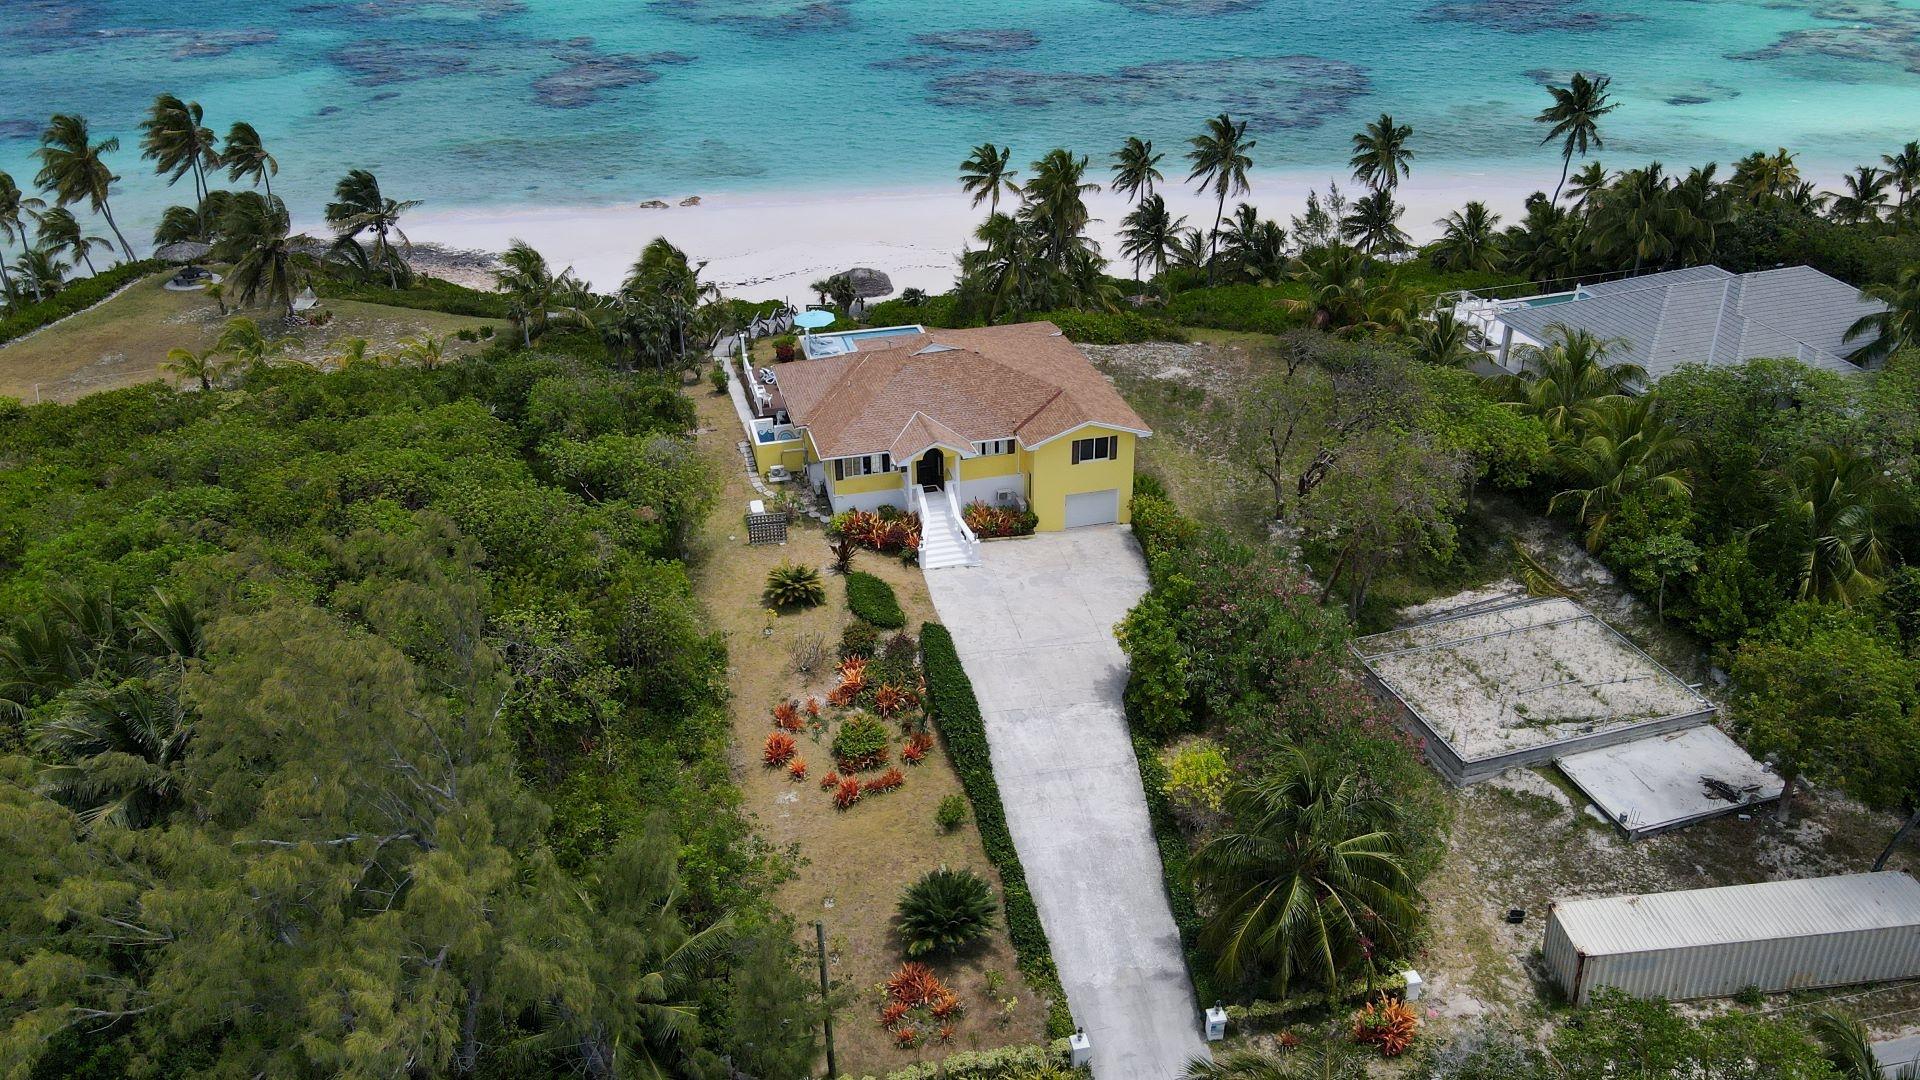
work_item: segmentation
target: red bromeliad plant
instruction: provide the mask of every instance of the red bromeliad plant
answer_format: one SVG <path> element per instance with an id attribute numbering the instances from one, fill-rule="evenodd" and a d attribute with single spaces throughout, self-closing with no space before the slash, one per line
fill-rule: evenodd
<path id="1" fill-rule="evenodd" d="M 769 733 L 763 752 L 763 762 L 770 768 L 784 765 L 795 756 L 797 748 L 795 741 L 791 736 L 781 732 Z"/>
<path id="2" fill-rule="evenodd" d="M 850 706 L 857 700 L 861 687 L 844 683 L 830 692 L 827 698 L 828 704 L 840 708 L 845 708 Z"/>
<path id="3" fill-rule="evenodd" d="M 891 1028 L 905 1018 L 910 1013 L 912 1006 L 904 1002 L 896 1001 L 889 1001 L 881 1010 L 879 1020 L 882 1026 Z"/>
<path id="4" fill-rule="evenodd" d="M 841 779 L 837 771 L 831 770 L 820 780 L 820 785 L 823 790 L 833 790 L 839 786 Z"/>
<path id="5" fill-rule="evenodd" d="M 862 793 L 862 784 L 857 778 L 848 777 L 841 780 L 835 793 L 834 798 L 836 807 L 843 810 L 849 808 L 860 800 Z"/>
<path id="6" fill-rule="evenodd" d="M 808 768 L 806 761 L 802 758 L 795 757 L 788 765 L 788 772 L 791 779 L 797 782 L 806 780 Z"/>
<path id="7" fill-rule="evenodd" d="M 931 1011 L 934 1017 L 941 1020 L 946 1020 L 954 1016 L 962 1010 L 960 999 L 950 989 L 931 1003 Z"/>
<path id="8" fill-rule="evenodd" d="M 874 708 L 884 716 L 889 718 L 912 704 L 912 700 L 904 689 L 889 683 L 882 683 L 876 690 L 874 696 Z"/>
<path id="9" fill-rule="evenodd" d="M 944 1043 L 950 1041 L 956 1033 L 957 1029 L 955 1025 L 948 1024 L 940 1027 L 937 1036 L 940 1042 Z"/>
<path id="10" fill-rule="evenodd" d="M 843 686 L 852 685 L 857 689 L 865 687 L 868 659 L 858 656 L 851 656 L 841 662 L 837 668 Z"/>
<path id="11" fill-rule="evenodd" d="M 799 717 L 799 711 L 797 706 L 793 701 L 789 700 L 776 705 L 773 711 L 774 721 L 777 727 L 786 731 L 798 731 L 802 729 L 803 725 Z"/>
<path id="12" fill-rule="evenodd" d="M 1352 1037 L 1356 1043 L 1377 1046 L 1384 1057 L 1395 1057 L 1405 1052 L 1413 1043 L 1418 1025 L 1418 1018 L 1413 1009 L 1401 1001 L 1383 997 L 1380 1001 L 1367 1004 L 1354 1015 Z"/>
<path id="13" fill-rule="evenodd" d="M 891 1000 L 913 1006 L 928 1005 L 951 992 L 926 964 L 914 960 L 901 965 L 885 984 L 886 993 Z"/>
<path id="14" fill-rule="evenodd" d="M 905 1027 L 894 1031 L 896 1043 L 899 1047 L 909 1049 L 918 1044 L 918 1034 L 916 1030 L 910 1027 Z"/>
<path id="15" fill-rule="evenodd" d="M 806 715 L 811 719 L 819 719 L 821 714 L 821 701 L 816 697 L 810 696 L 807 701 L 805 707 Z"/>
<path id="16" fill-rule="evenodd" d="M 902 748 L 902 758 L 908 765 L 919 765 L 924 759 L 926 751 L 916 743 L 911 741 Z"/>
<path id="17" fill-rule="evenodd" d="M 896 767 L 892 767 L 878 777 L 867 780 L 862 786 L 865 793 L 871 794 L 882 793 L 894 790 L 903 785 L 905 780 L 904 774 Z"/>

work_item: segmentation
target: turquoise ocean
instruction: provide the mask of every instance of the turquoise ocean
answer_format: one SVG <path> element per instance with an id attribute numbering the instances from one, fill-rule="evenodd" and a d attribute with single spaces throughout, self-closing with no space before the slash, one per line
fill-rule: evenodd
<path id="1" fill-rule="evenodd" d="M 1673 168 L 1784 144 L 1811 170 L 1830 174 L 1920 137 L 1920 0 L 598 0 L 199 0 L 0 0 L 0 168 L 27 182 L 35 137 L 49 112 L 74 111 L 121 140 L 122 217 L 140 221 L 187 189 L 168 192 L 138 158 L 136 126 L 147 103 L 162 89 L 202 103 L 216 131 L 241 118 L 257 125 L 282 164 L 275 191 L 310 209 L 346 167 L 374 168 L 393 195 L 428 198 L 434 209 L 540 204 L 596 204 L 701 193 L 921 188 L 947 183 L 969 146 L 987 140 L 1013 145 L 1023 161 L 1059 144 L 1102 157 L 1130 133 L 1171 148 L 1222 109 L 1251 119 L 1261 166 L 1340 172 L 1351 132 L 1384 109 L 1417 129 L 1418 170 L 1551 172 L 1555 163 L 1530 118 L 1546 101 L 1544 85 L 1577 70 L 1610 75 L 1620 107 L 1606 126 L 1603 160 L 1615 168 L 1657 157 Z"/>

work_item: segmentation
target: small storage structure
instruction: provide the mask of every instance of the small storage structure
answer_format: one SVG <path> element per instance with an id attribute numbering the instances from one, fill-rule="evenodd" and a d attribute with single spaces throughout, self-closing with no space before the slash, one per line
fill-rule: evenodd
<path id="1" fill-rule="evenodd" d="M 1732 995 L 1750 987 L 1772 992 L 1920 977 L 1920 882 L 1901 872 L 1882 872 L 1662 893 L 1557 902 L 1552 905 L 1545 933 L 1544 958 L 1553 977 L 1575 1004 L 1586 1004 L 1598 988 L 1611 987 L 1635 997 L 1678 1000 Z"/>

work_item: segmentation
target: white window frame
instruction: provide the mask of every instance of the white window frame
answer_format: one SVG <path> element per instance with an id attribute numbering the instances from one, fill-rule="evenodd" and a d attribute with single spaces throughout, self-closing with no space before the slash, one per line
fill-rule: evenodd
<path id="1" fill-rule="evenodd" d="M 1009 455 L 1015 452 L 1015 439 L 1010 439 L 991 440 L 974 443 L 974 449 L 977 455 L 984 457 Z"/>
<path id="2" fill-rule="evenodd" d="M 1101 461 L 1118 460 L 1118 436 L 1109 435 L 1076 439 L 1072 445 L 1071 456 L 1073 464 Z"/>
<path id="3" fill-rule="evenodd" d="M 887 452 L 879 454 L 837 458 L 833 459 L 835 482 L 848 479 L 893 471 L 893 465 Z"/>

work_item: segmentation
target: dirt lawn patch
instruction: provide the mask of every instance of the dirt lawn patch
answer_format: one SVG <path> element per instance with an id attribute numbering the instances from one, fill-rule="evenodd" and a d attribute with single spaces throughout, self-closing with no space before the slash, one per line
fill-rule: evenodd
<path id="1" fill-rule="evenodd" d="M 169 351 L 177 347 L 198 351 L 211 347 L 227 319 L 204 292 L 170 292 L 162 287 L 169 274 L 164 272 L 139 281 L 107 301 L 0 348 L 0 394 L 31 403 L 37 400 L 69 402 L 87 394 L 170 377 L 159 369 Z M 478 330 L 490 320 L 342 300 L 326 300 L 323 306 L 335 316 L 325 327 L 290 329 L 263 310 L 245 313 L 257 319 L 265 332 L 288 342 L 282 357 L 309 363 L 321 363 L 351 337 L 367 338 L 370 356 L 393 352 L 403 338 L 424 334 L 445 338 L 449 358 L 482 346 L 452 339 L 462 329 Z"/>
<path id="2" fill-rule="evenodd" d="M 832 768 L 830 730 L 817 735 L 812 727 L 794 736 L 810 771 L 804 783 L 761 765 L 762 746 L 774 728 L 771 708 L 785 699 L 825 698 L 837 681 L 831 666 L 810 680 L 793 672 L 791 650 L 795 642 L 819 634 L 831 655 L 851 618 L 823 531 L 810 523 L 795 523 L 786 546 L 747 547 L 742 515 L 754 494 L 742 472 L 739 423 L 726 395 L 713 395 L 704 385 L 691 391 L 700 416 L 699 446 L 725 480 L 716 510 L 703 529 L 692 563 L 695 589 L 713 622 L 727 637 L 734 735 L 733 774 L 761 837 L 791 857 L 793 873 L 775 898 L 794 917 L 810 949 L 815 919 L 826 924 L 830 976 L 845 998 L 835 1014 L 836 1047 L 843 1075 L 878 1074 L 962 1050 L 1042 1041 L 1047 1007 L 1021 980 L 1002 916 L 984 947 L 962 961 L 934 961 L 935 972 L 960 996 L 966 1010 L 951 1041 L 942 1045 L 926 1031 L 918 1049 L 901 1049 L 879 1022 L 880 986 L 905 958 L 894 923 L 898 899 L 906 887 L 940 865 L 973 870 L 1000 885 L 971 820 L 949 834 L 937 827 L 934 811 L 944 797 L 964 793 L 941 743 L 920 766 L 902 766 L 906 785 L 839 811 L 817 780 Z M 826 604 L 802 612 L 782 614 L 769 625 L 761 594 L 768 571 L 785 559 L 821 567 L 829 591 Z M 854 565 L 893 586 L 914 636 L 923 621 L 936 618 L 920 570 L 863 550 Z M 988 972 L 998 972 L 1000 1002 L 987 993 Z M 896 764 L 905 738 L 891 748 Z"/>

